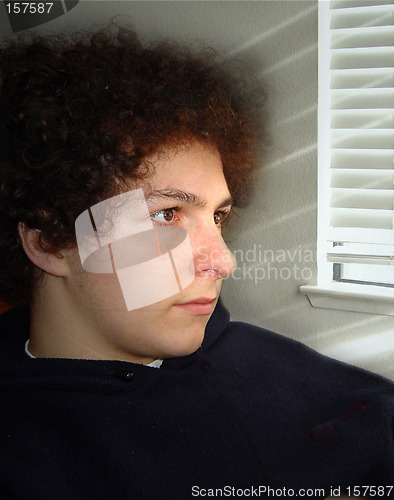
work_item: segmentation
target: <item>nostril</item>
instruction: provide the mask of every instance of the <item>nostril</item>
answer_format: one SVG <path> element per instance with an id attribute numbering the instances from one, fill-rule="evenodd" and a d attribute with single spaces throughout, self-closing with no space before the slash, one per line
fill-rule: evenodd
<path id="1" fill-rule="evenodd" d="M 219 270 L 215 269 L 206 269 L 204 272 L 211 276 L 215 279 L 221 279 L 221 274 Z"/>

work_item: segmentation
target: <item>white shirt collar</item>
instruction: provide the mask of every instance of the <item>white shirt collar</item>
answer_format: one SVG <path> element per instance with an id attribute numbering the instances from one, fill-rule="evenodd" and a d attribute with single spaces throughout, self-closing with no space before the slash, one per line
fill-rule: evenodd
<path id="1" fill-rule="evenodd" d="M 157 368 L 161 368 L 160 367 L 163 362 L 163 360 L 161 359 L 157 359 L 146 365 L 145 366 Z M 29 350 L 29 339 L 28 339 L 25 344 L 25 349 L 24 347 L 25 352 L 30 358 L 37 359 Z"/>

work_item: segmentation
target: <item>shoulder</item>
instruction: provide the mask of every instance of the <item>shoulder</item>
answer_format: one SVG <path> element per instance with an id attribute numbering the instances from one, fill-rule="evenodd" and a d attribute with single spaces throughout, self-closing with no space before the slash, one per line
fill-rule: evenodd
<path id="1" fill-rule="evenodd" d="M 359 389 L 363 392 L 386 391 L 394 398 L 394 383 L 378 375 L 365 370 L 328 357 L 319 353 L 298 341 L 257 326 L 246 323 L 229 321 L 220 336 L 213 344 L 208 351 L 211 358 L 225 362 L 227 369 L 234 367 L 242 367 L 242 371 L 248 376 L 271 378 L 278 384 L 284 384 L 288 387 L 298 388 L 301 392 L 308 390 L 312 393 L 323 389 L 332 393 Z"/>
<path id="2" fill-rule="evenodd" d="M 21 356 L 24 357 L 24 345 L 29 336 L 30 320 L 30 315 L 28 307 L 27 306 L 14 308 L 0 315 L 0 358 L 4 359 L 8 359 Z"/>
<path id="3" fill-rule="evenodd" d="M 301 357 L 303 361 L 309 358 L 313 358 L 319 354 L 300 342 L 293 339 L 258 326 L 243 322 L 233 321 L 229 321 L 222 333 L 216 340 L 211 347 L 212 353 L 216 351 L 221 351 L 227 355 L 232 359 L 236 357 L 249 364 L 254 360 L 258 361 L 275 359 L 277 364 L 284 362 L 294 364 L 299 362 Z"/>

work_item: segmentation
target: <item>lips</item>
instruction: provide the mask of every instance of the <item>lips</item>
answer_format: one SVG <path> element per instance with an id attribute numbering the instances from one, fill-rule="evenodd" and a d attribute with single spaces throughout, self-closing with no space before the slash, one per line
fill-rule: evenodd
<path id="1" fill-rule="evenodd" d="M 212 298 L 200 297 L 201 298 L 194 299 L 184 303 L 178 305 L 195 304 L 209 304 L 215 301 L 216 299 L 216 297 Z"/>
<path id="2" fill-rule="evenodd" d="M 214 304 L 217 298 L 199 297 L 188 302 L 176 304 L 174 304 L 174 307 L 189 313 L 197 315 L 208 315 L 213 312 Z"/>

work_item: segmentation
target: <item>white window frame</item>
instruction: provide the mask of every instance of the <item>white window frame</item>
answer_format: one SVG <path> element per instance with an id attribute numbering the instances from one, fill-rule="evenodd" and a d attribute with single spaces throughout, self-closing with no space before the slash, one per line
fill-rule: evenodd
<path id="1" fill-rule="evenodd" d="M 330 0 L 319 0 L 319 38 L 318 42 L 319 50 L 319 103 L 318 126 L 318 225 L 317 265 L 318 269 L 317 286 L 307 285 L 301 286 L 301 293 L 306 294 L 314 307 L 379 314 L 394 316 L 394 288 L 372 285 L 337 282 L 333 281 L 333 263 L 328 261 L 327 255 L 330 251 L 327 245 L 327 236 L 330 223 L 330 214 L 331 194 L 330 190 L 331 176 L 329 161 L 331 156 L 330 143 L 331 132 L 330 121 L 330 101 L 331 97 L 328 83 L 331 79 L 329 64 L 330 58 Z M 394 261 L 391 259 L 392 266 Z"/>

